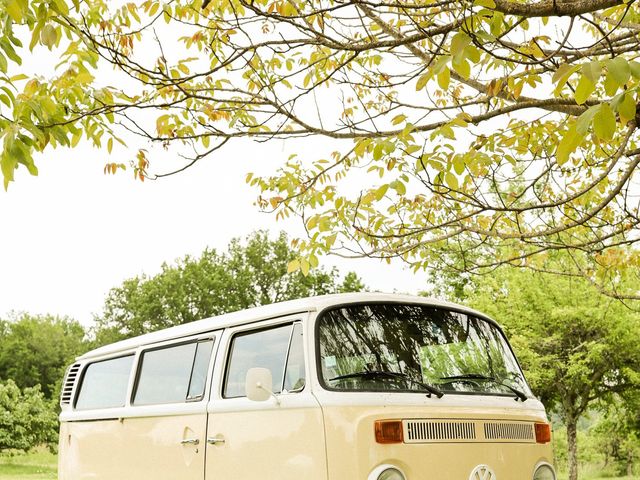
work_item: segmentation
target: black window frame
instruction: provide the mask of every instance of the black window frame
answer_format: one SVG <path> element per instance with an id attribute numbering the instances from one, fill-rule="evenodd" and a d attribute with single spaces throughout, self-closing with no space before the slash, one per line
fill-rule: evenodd
<path id="1" fill-rule="evenodd" d="M 283 374 L 281 380 L 281 391 L 273 394 L 278 395 L 283 394 L 286 374 L 291 348 L 295 324 L 301 324 L 303 340 L 305 335 L 302 320 L 298 319 L 280 323 L 244 330 L 240 330 L 233 333 L 227 342 L 228 346 L 225 355 L 225 366 L 220 389 L 220 399 L 230 399 L 247 398 L 246 394 L 237 396 L 226 396 L 225 393 L 230 367 L 231 359 L 233 351 L 233 343 L 236 338 L 287 326 L 291 326 L 284 362 Z M 287 391 L 287 394 L 294 394 L 302 392 L 307 388 L 308 373 L 306 362 L 304 362 L 305 384 L 301 389 Z M 305 346 L 303 341 L 303 351 L 306 351 Z"/>
<path id="2" fill-rule="evenodd" d="M 209 336 L 194 338 L 178 342 L 165 344 L 142 349 L 138 354 L 137 358 L 137 362 L 135 370 L 135 377 L 132 390 L 129 399 L 129 404 L 133 407 L 141 408 L 162 405 L 175 405 L 200 402 L 204 400 L 207 389 L 207 384 L 210 382 L 205 382 L 205 387 L 203 393 L 196 397 L 188 397 L 193 377 L 193 370 L 197 356 L 198 344 L 207 341 L 213 341 L 207 371 L 207 378 L 208 380 L 211 368 L 211 360 L 215 353 L 216 335 Z M 184 401 L 153 403 L 135 404 L 135 397 L 138 391 L 139 384 L 142 371 L 143 361 L 145 353 L 187 345 L 196 344 L 190 372 L 189 381 L 187 387 L 186 396 Z"/>

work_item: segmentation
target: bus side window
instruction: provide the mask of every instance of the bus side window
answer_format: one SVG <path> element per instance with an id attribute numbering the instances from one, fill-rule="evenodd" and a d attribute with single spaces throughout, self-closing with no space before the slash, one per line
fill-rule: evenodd
<path id="1" fill-rule="evenodd" d="M 296 323 L 262 330 L 246 332 L 235 335 L 232 340 L 223 394 L 224 398 L 245 397 L 245 380 L 247 372 L 250 368 L 259 367 L 268 368 L 272 375 L 272 392 L 276 394 L 286 391 L 299 391 L 304 387 L 305 381 L 304 350 L 302 339 L 302 327 L 301 323 Z"/>
<path id="2" fill-rule="evenodd" d="M 213 342 L 212 340 L 200 341 L 149 350 L 142 353 L 133 403 L 135 405 L 147 405 L 179 403 L 202 400 Z"/>
<path id="3" fill-rule="evenodd" d="M 75 406 L 75 410 L 82 410 L 125 407 L 127 391 L 134 355 L 127 356 L 91 363 L 86 368 L 81 381 L 80 389 Z"/>

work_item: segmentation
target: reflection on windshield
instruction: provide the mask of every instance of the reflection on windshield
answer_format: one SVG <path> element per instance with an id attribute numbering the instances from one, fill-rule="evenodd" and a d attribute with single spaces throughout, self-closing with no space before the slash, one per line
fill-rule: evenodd
<path id="1" fill-rule="evenodd" d="M 530 391 L 502 334 L 492 323 L 465 314 L 427 306 L 394 304 L 373 304 L 348 306 L 325 312 L 319 321 L 320 354 L 323 381 L 329 388 L 342 390 L 385 391 L 391 390 L 412 391 L 425 391 L 424 385 L 435 387 L 445 394 L 458 392 L 514 395 L 514 389 L 530 397 Z M 388 372 L 393 374 L 383 376 L 380 372 Z"/>

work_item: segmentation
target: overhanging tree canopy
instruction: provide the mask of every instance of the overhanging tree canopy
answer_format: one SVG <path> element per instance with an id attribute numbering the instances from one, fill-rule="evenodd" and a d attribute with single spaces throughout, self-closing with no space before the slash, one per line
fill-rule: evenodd
<path id="1" fill-rule="evenodd" d="M 1 162 L 6 185 L 20 163 L 35 172 L 32 154 L 51 145 L 75 146 L 83 135 L 109 151 L 125 130 L 167 148 L 177 143 L 191 158 L 175 171 L 209 155 L 228 142 L 243 137 L 263 139 L 315 136 L 332 139 L 336 151 L 322 159 L 309 152 L 290 158 L 272 178 L 248 178 L 262 193 L 259 204 L 279 215 L 301 215 L 310 237 L 298 244 L 306 254 L 298 262 L 303 267 L 317 263 L 317 254 L 330 250 L 347 255 L 401 256 L 418 269 L 444 263 L 470 272 L 506 263 L 545 269 L 545 251 L 569 248 L 574 254 L 575 270 L 620 297 L 639 298 L 637 291 L 616 291 L 619 275 L 636 275 L 640 260 L 632 246 L 638 239 L 638 102 L 640 9 L 634 0 L 563 0 L 387 1 L 275 0 L 147 1 L 134 3 L 3 0 L 0 71 L 14 71 L 25 52 L 19 39 L 25 39 L 31 49 L 62 49 L 62 62 L 53 78 L 4 78 L 1 92 L 3 147 Z M 153 177 L 152 155 L 140 148 L 132 167 L 138 178 Z M 107 87 L 100 82 L 100 65 L 113 65 L 124 80 Z M 123 165 L 110 161 L 104 170 L 114 172 Z"/>

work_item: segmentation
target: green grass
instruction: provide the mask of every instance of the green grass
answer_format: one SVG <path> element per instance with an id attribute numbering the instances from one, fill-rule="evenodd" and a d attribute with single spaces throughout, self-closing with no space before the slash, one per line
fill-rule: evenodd
<path id="1" fill-rule="evenodd" d="M 57 457 L 44 449 L 39 449 L 28 454 L 4 455 L 0 456 L 0 480 L 57 480 Z"/>
<path id="2" fill-rule="evenodd" d="M 28 454 L 17 454 L 12 456 L 6 455 L 0 455 L 0 480 L 57 480 L 57 457 L 44 449 L 39 449 Z M 581 470 L 580 480 L 594 480 L 599 479 L 622 480 L 640 480 L 640 477 L 614 477 L 604 476 L 593 466 L 590 470 L 588 467 Z M 567 473 L 560 472 L 557 480 L 567 480 Z"/>

